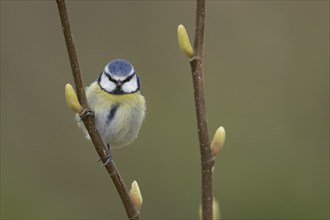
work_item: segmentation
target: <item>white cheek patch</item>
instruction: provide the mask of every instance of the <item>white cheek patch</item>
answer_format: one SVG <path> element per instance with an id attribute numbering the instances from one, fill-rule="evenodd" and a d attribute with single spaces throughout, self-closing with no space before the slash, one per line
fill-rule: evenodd
<path id="1" fill-rule="evenodd" d="M 135 74 L 134 77 L 130 80 L 129 81 L 124 83 L 122 86 L 122 91 L 125 93 L 131 93 L 137 91 L 138 88 L 137 77 Z"/>
<path id="2" fill-rule="evenodd" d="M 108 92 L 111 92 L 115 90 L 116 88 L 116 84 L 108 79 L 108 77 L 103 73 L 100 80 L 100 84 L 101 88 L 102 88 Z"/>

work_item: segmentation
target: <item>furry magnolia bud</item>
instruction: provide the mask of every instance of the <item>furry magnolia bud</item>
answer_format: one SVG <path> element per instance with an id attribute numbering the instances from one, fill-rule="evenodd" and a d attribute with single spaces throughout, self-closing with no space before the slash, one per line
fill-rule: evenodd
<path id="1" fill-rule="evenodd" d="M 65 89 L 65 95 L 68 107 L 72 110 L 77 113 L 80 113 L 82 110 L 83 109 L 79 102 L 76 94 L 71 84 L 66 84 Z"/>
<path id="2" fill-rule="evenodd" d="M 129 194 L 131 198 L 133 203 L 138 211 L 139 210 L 140 210 L 143 200 L 142 197 L 137 181 L 133 181 Z"/>
<path id="3" fill-rule="evenodd" d="M 212 156 L 215 157 L 222 149 L 224 145 L 225 141 L 226 133 L 224 127 L 220 126 L 216 131 L 210 146 L 211 148 Z"/>
<path id="4" fill-rule="evenodd" d="M 188 58 L 192 58 L 194 53 L 193 49 L 190 42 L 189 37 L 186 30 L 184 26 L 180 24 L 178 27 L 177 31 L 178 37 L 179 46 L 181 50 Z"/>

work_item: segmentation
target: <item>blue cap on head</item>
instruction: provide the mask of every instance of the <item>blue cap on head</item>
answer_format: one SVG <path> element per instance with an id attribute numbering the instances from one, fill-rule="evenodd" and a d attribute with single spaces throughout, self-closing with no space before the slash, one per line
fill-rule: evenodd
<path id="1" fill-rule="evenodd" d="M 114 60 L 110 62 L 110 63 L 106 65 L 105 70 L 107 72 L 110 74 L 115 75 L 122 77 L 124 77 L 128 75 L 132 72 L 133 68 L 133 67 L 128 61 L 119 59 L 118 60 Z"/>

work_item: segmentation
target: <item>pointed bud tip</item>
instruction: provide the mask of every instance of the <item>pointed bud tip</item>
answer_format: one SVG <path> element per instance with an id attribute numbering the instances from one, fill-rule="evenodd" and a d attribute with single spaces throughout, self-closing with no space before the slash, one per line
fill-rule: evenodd
<path id="1" fill-rule="evenodd" d="M 77 113 L 80 113 L 82 110 L 83 109 L 79 102 L 76 94 L 71 84 L 66 84 L 65 87 L 65 95 L 68 107 L 73 111 Z"/>
<path id="2" fill-rule="evenodd" d="M 216 131 L 210 146 L 211 148 L 213 158 L 214 157 L 219 154 L 219 153 L 222 149 L 224 145 L 225 141 L 226 133 L 224 127 L 220 126 Z"/>
<path id="3" fill-rule="evenodd" d="M 130 196 L 134 205 L 137 209 L 138 210 L 140 210 L 143 200 L 142 195 L 139 188 L 137 181 L 134 180 L 132 183 L 130 192 L 129 193 Z"/>
<path id="4" fill-rule="evenodd" d="M 178 37 L 179 46 L 181 50 L 188 58 L 192 58 L 194 53 L 193 49 L 190 42 L 189 37 L 185 28 L 182 24 L 180 24 L 177 29 Z"/>

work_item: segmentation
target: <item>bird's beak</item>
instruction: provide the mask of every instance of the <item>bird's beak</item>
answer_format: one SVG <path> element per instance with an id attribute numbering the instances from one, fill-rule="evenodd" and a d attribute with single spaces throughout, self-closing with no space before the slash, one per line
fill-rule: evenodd
<path id="1" fill-rule="evenodd" d="M 121 87 L 123 84 L 121 81 L 119 81 L 115 84 L 117 84 L 117 86 Z"/>

